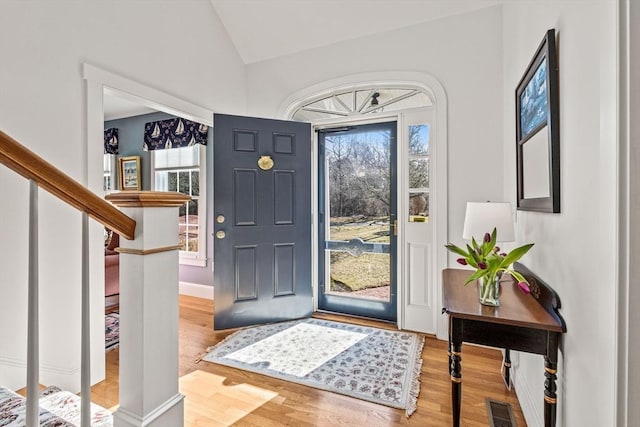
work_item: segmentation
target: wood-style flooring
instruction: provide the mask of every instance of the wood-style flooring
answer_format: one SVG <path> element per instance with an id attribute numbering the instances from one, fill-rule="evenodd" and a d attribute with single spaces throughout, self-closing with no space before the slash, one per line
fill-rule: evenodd
<path id="1" fill-rule="evenodd" d="M 382 427 L 387 426 L 451 426 L 451 385 L 448 370 L 447 343 L 428 336 L 422 353 L 423 361 L 420 392 L 417 411 L 408 419 L 403 411 L 269 377 L 203 361 L 196 364 L 196 359 L 209 347 L 222 340 L 233 331 L 213 332 L 213 301 L 185 296 L 180 296 L 180 390 L 185 396 L 185 426 L 189 427 L 234 425 L 263 427 L 280 426 Z M 462 353 L 463 385 L 461 426 L 484 427 L 489 426 L 485 398 L 511 403 L 518 427 L 527 427 L 514 391 L 507 391 L 500 376 L 501 353 L 493 349 L 464 345 Z M 105 407 L 114 409 L 118 401 L 118 365 L 119 349 L 106 353 L 107 379 L 92 388 L 93 401 Z M 328 315 L 317 315 L 324 318 L 381 327 L 390 327 L 382 323 Z"/>

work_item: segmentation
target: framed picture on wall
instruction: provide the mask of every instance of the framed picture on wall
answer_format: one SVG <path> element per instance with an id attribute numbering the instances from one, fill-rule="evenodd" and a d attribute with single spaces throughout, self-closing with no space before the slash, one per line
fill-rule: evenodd
<path id="1" fill-rule="evenodd" d="M 555 30 L 550 28 L 545 35 L 516 89 L 517 206 L 519 210 L 560 213 L 560 175 L 558 65 L 555 35 Z"/>
<path id="2" fill-rule="evenodd" d="M 140 163 L 140 157 L 138 156 L 119 157 L 119 187 L 121 191 L 132 190 L 141 190 L 142 186 L 141 180 Z"/>

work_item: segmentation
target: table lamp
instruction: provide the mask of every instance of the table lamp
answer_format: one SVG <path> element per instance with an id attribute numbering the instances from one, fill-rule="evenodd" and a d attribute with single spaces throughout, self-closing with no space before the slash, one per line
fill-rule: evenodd
<path id="1" fill-rule="evenodd" d="M 497 230 L 497 241 L 504 242 L 511 242 L 515 241 L 515 235 L 511 210 L 511 204 L 507 202 L 467 202 L 464 226 L 463 231 L 463 238 L 469 240 L 475 237 L 477 241 L 481 242 L 486 233 L 491 233 L 495 227 Z"/>

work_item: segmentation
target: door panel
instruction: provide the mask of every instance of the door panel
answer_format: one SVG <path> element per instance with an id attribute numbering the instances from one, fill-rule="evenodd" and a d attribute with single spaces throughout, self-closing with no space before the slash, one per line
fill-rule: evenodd
<path id="1" fill-rule="evenodd" d="M 396 143 L 397 123 L 393 121 L 321 131 L 318 137 L 319 147 L 319 276 L 318 309 L 391 321 L 397 321 L 397 290 L 396 275 L 397 241 L 396 234 L 397 204 Z"/>
<path id="2" fill-rule="evenodd" d="M 214 329 L 218 330 L 262 323 L 296 319 L 310 316 L 313 308 L 311 285 L 311 133 L 310 124 L 215 114 L 214 119 L 214 208 L 215 216 L 214 239 Z M 257 164 L 261 156 L 270 156 L 273 161 L 272 168 L 261 169 Z"/>

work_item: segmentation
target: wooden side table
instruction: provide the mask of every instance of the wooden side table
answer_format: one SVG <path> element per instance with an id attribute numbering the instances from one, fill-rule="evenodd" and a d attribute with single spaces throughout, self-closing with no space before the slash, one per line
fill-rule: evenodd
<path id="1" fill-rule="evenodd" d="M 559 313 L 560 303 L 559 297 L 553 290 L 522 264 L 515 263 L 515 270 L 523 274 L 531 284 L 531 294 L 526 295 L 520 291 L 513 280 L 501 282 L 500 307 L 483 306 L 479 303 L 477 287 L 475 283 L 464 286 L 467 277 L 471 274 L 470 270 L 456 269 L 443 269 L 443 312 L 449 314 L 449 356 L 452 387 L 453 427 L 460 427 L 461 392 L 461 352 L 462 342 L 473 343 L 506 349 L 504 366 L 505 380 L 508 384 L 510 380 L 510 369 L 509 349 L 543 355 L 545 362 L 544 418 L 546 427 L 554 427 L 556 420 L 556 383 L 558 346 L 562 334 L 566 332 L 566 325 Z"/>

